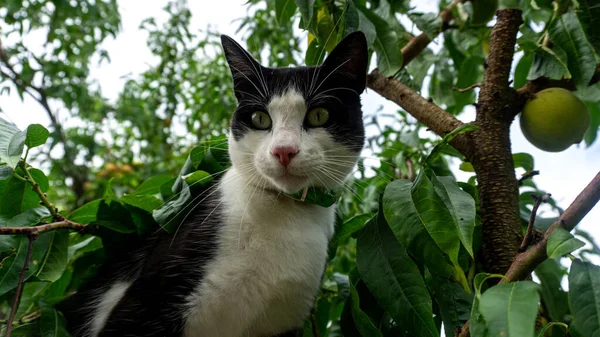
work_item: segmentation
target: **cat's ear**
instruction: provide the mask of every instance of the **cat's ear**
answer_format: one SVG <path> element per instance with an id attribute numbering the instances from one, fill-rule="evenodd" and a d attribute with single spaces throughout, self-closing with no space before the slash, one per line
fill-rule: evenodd
<path id="1" fill-rule="evenodd" d="M 341 74 L 351 80 L 351 87 L 359 93 L 365 89 L 366 83 L 366 78 L 368 62 L 368 48 L 366 38 L 363 32 L 357 31 L 345 36 L 326 58 L 321 67 Z"/>
<path id="2" fill-rule="evenodd" d="M 258 86 L 254 85 L 254 83 L 259 83 L 261 77 L 262 67 L 246 50 L 230 37 L 226 35 L 221 35 L 221 43 L 233 78 L 235 93 L 238 100 L 243 98 L 242 90 L 247 91 L 249 90 L 254 91 L 258 90 Z"/>

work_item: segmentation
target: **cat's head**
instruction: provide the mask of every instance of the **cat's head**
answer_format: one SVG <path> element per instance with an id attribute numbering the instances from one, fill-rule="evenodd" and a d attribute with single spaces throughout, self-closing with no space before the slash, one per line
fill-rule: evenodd
<path id="1" fill-rule="evenodd" d="M 288 193 L 297 192 L 307 187 L 324 187 L 329 189 L 341 185 L 356 163 L 364 142 L 364 133 L 360 97 L 365 87 L 368 58 L 366 38 L 362 32 L 354 32 L 344 38 L 328 56 L 321 66 L 313 67 L 271 68 L 263 67 L 245 50 L 231 38 L 222 35 L 221 40 L 232 75 L 238 106 L 232 117 L 229 141 L 229 151 L 233 166 L 249 181 L 256 185 Z"/>

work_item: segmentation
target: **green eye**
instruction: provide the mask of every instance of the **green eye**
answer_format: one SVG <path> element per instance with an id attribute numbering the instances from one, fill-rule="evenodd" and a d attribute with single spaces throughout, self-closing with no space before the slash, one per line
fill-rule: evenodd
<path id="1" fill-rule="evenodd" d="M 323 108 L 315 108 L 308 113 L 307 120 L 308 124 L 313 127 L 318 127 L 322 126 L 327 122 L 329 118 L 329 114 L 327 110 Z"/>
<path id="2" fill-rule="evenodd" d="M 271 120 L 270 116 L 266 113 L 261 111 L 257 111 L 252 113 L 251 120 L 254 127 L 258 129 L 263 130 L 267 129 L 272 126 L 271 125 Z"/>

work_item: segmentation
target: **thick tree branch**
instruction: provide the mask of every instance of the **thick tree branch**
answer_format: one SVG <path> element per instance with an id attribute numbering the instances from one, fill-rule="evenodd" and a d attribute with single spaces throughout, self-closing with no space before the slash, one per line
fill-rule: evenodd
<path id="1" fill-rule="evenodd" d="M 464 124 L 447 112 L 438 106 L 428 101 L 416 92 L 397 80 L 392 78 L 386 78 L 377 69 L 368 75 L 367 82 L 367 86 L 384 97 L 396 103 L 438 135 L 443 136 L 447 133 Z M 423 51 L 431 41 L 429 37 L 424 33 L 413 38 L 402 48 L 403 58 L 403 67 L 407 64 Z M 459 135 L 450 143 L 460 151 L 467 156 L 471 153 L 467 135 Z M 451 5 L 440 13 L 442 24 L 441 30 L 446 29 L 452 18 L 452 11 L 455 6 L 464 0 L 454 0 Z"/>
<path id="2" fill-rule="evenodd" d="M 572 231 L 575 227 L 589 212 L 600 200 L 600 173 L 598 173 L 557 220 L 551 226 L 545 233 L 543 239 L 525 252 L 518 255 L 505 275 L 509 282 L 526 279 L 536 267 L 547 258 L 546 251 L 546 247 L 550 236 L 554 231 L 560 227 L 568 231 Z"/>
<path id="3" fill-rule="evenodd" d="M 8 319 L 5 337 L 10 337 L 13 325 L 13 321 L 17 311 L 20 298 L 23 286 L 25 276 L 29 268 L 33 247 L 33 243 L 37 236 L 36 234 L 31 234 L 27 237 L 29 238 L 28 248 L 25 260 L 24 265 L 20 273 L 18 284 L 16 290 L 15 296 L 13 301 L 10 314 Z"/>
<path id="4" fill-rule="evenodd" d="M 471 134 L 473 153 L 471 160 L 476 172 L 478 180 L 482 221 L 483 241 L 480 258 L 486 272 L 504 274 L 512 262 L 521 242 L 518 182 L 516 178 L 512 155 L 509 130 L 513 117 L 507 110 L 514 99 L 513 90 L 509 88 L 509 78 L 517 34 L 522 21 L 520 9 L 505 9 L 497 12 L 497 22 L 492 31 L 490 38 L 490 51 L 485 67 L 484 80 L 481 86 L 477 108 L 476 124 L 480 127 Z"/>
<path id="5" fill-rule="evenodd" d="M 383 76 L 377 69 L 367 76 L 367 82 L 369 87 L 400 106 L 438 135 L 443 136 L 460 126 L 464 124 L 440 107 L 428 101 L 419 94 L 404 84 L 397 80 Z M 469 147 L 465 137 L 459 137 L 454 138 L 461 140 L 451 143 L 460 151 L 466 150 Z"/>

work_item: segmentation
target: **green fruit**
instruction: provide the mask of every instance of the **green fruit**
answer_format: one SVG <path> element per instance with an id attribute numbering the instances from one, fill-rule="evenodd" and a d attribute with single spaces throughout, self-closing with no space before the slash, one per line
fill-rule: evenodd
<path id="1" fill-rule="evenodd" d="M 560 88 L 548 88 L 537 93 L 526 103 L 520 118 L 520 123 L 523 133 L 530 143 L 542 150 L 550 152 L 560 152 L 581 141 L 590 124 L 590 115 L 585 104 L 570 91 Z"/>
<path id="2" fill-rule="evenodd" d="M 471 20 L 471 24 L 475 26 L 479 26 L 486 25 L 494 16 L 498 8 L 498 0 L 471 0 L 472 5 L 473 9 L 473 14 Z"/>

